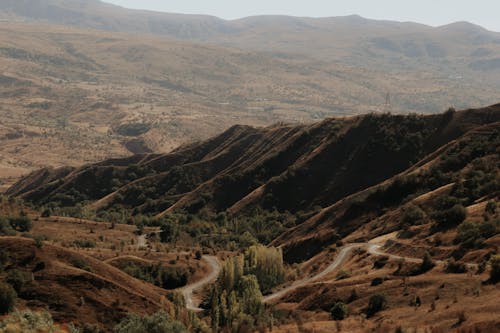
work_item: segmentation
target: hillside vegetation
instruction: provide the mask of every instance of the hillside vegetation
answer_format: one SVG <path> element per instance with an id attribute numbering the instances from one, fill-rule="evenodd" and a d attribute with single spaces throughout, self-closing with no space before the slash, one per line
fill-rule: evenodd
<path id="1" fill-rule="evenodd" d="M 465 22 L 434 28 L 418 24 L 369 20 L 356 16 L 318 19 L 273 16 L 253 17 L 232 21 L 225 21 L 212 17 L 169 14 L 129 10 L 97 1 L 8 1 L 0 3 L 0 97 L 0 108 L 6 111 L 0 122 L 0 152 L 4 157 L 0 162 L 0 190 L 6 189 L 20 176 L 44 166 L 78 165 L 134 154 L 169 151 L 181 144 L 206 139 L 235 124 L 266 126 L 281 121 L 296 123 L 310 122 L 336 116 L 392 111 L 402 112 L 435 113 L 453 105 L 457 108 L 477 107 L 497 102 L 491 97 L 499 94 L 499 34 Z"/>
<path id="2" fill-rule="evenodd" d="M 457 112 L 450 110 L 443 114 L 430 116 L 370 115 L 340 119 L 330 119 L 316 124 L 298 126 L 284 125 L 262 128 L 236 126 L 218 136 L 200 143 L 181 147 L 169 154 L 138 155 L 127 159 L 116 159 L 82 167 L 37 171 L 15 184 L 7 193 L 57 213 L 156 225 L 162 220 L 196 238 L 219 229 L 240 234 L 238 243 L 271 242 L 284 246 L 285 258 L 290 261 L 307 259 L 323 249 L 326 245 L 344 238 L 355 232 L 358 238 L 362 238 L 361 226 L 371 236 L 403 229 L 412 234 L 417 225 L 427 225 L 434 220 L 437 224 L 429 230 L 430 235 L 451 227 L 455 230 L 464 218 L 454 223 L 448 216 L 461 209 L 495 199 L 498 194 L 498 166 L 497 162 L 499 109 L 498 105 L 487 108 Z M 223 244 L 231 239 L 216 232 L 213 241 Z M 437 206 L 425 202 L 440 197 Z M 400 218 L 407 210 L 409 218 Z M 461 236 L 464 243 L 469 236 Z"/>
<path id="3" fill-rule="evenodd" d="M 500 217 L 498 206 L 500 187 L 500 105 L 426 116 L 379 114 L 328 119 L 311 125 L 276 125 L 269 127 L 236 126 L 208 140 L 180 147 L 168 154 L 145 154 L 83 166 L 36 170 L 9 189 L 10 199 L 4 199 L 1 235 L 20 235 L 28 238 L 0 237 L 10 254 L 3 259 L 3 287 L 12 311 L 12 299 L 17 295 L 16 305 L 30 308 L 47 303 L 55 322 L 68 321 L 95 324 L 108 331 L 142 331 L 151 325 L 170 325 L 180 331 L 205 332 L 209 330 L 235 332 L 264 330 L 275 325 L 278 331 L 299 331 L 306 326 L 326 333 L 348 324 L 356 333 L 371 330 L 386 332 L 403 327 L 442 330 L 490 330 L 498 326 L 494 301 L 497 294 Z M 79 304 L 64 311 L 45 299 L 44 288 L 52 288 L 62 299 Z M 203 290 L 167 291 L 203 280 Z M 89 284 L 103 286 L 91 295 L 80 292 L 90 278 Z M 208 266 L 219 274 L 217 280 L 206 280 Z M 146 301 L 152 303 L 138 312 L 134 306 Z M 24 205 L 20 214 L 10 211 L 17 204 Z M 199 311 L 199 316 L 185 312 L 184 307 Z M 76 319 L 83 308 L 90 315 Z M 201 266 L 208 253 L 217 254 Z M 34 273 L 31 282 L 21 277 Z M 15 323 L 15 311 L 7 318 Z M 132 301 L 137 293 L 142 301 Z"/>

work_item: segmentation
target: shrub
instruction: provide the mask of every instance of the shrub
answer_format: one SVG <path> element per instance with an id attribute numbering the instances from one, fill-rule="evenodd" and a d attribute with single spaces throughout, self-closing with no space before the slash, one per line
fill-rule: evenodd
<path id="1" fill-rule="evenodd" d="M 336 279 L 339 280 L 341 280 L 349 278 L 351 275 L 350 273 L 344 270 L 340 270 L 336 275 Z"/>
<path id="2" fill-rule="evenodd" d="M 8 271 L 8 272 L 6 281 L 12 286 L 17 293 L 20 293 L 25 284 L 29 281 L 27 274 L 16 269 L 15 269 Z"/>
<path id="3" fill-rule="evenodd" d="M 75 267 L 89 272 L 93 272 L 93 270 L 83 258 L 75 257 L 70 260 L 71 264 Z"/>
<path id="4" fill-rule="evenodd" d="M 351 293 L 347 301 L 349 303 L 356 301 L 359 297 L 358 293 L 357 293 L 356 289 L 353 289 L 352 288 Z"/>
<path id="5" fill-rule="evenodd" d="M 417 206 L 412 205 L 408 207 L 403 216 L 403 224 L 408 225 L 413 225 L 418 224 L 422 222 L 425 216 L 425 213 Z"/>
<path id="6" fill-rule="evenodd" d="M 423 257 L 422 262 L 420 268 L 420 272 L 423 273 L 428 271 L 434 267 L 435 265 L 435 263 L 433 262 L 431 257 L 429 253 L 427 252 L 426 252 Z"/>
<path id="7" fill-rule="evenodd" d="M 387 307 L 387 299 L 385 295 L 381 294 L 375 294 L 370 297 L 368 306 L 366 309 L 366 313 L 368 317 L 370 317 Z"/>
<path id="8" fill-rule="evenodd" d="M 467 272 L 467 268 L 465 264 L 461 262 L 457 262 L 453 259 L 450 259 L 447 263 L 445 270 L 446 273 L 453 273 L 458 274 L 465 273 Z"/>
<path id="9" fill-rule="evenodd" d="M 9 222 L 6 218 L 0 216 L 0 236 L 12 236 L 16 234 L 15 230 L 13 230 Z"/>
<path id="10" fill-rule="evenodd" d="M 201 260 L 202 258 L 202 254 L 200 250 L 197 250 L 195 253 L 195 257 L 197 260 Z"/>
<path id="11" fill-rule="evenodd" d="M 31 230 L 32 226 L 32 222 L 30 218 L 26 216 L 21 216 L 17 217 L 11 217 L 9 218 L 9 222 L 12 228 L 20 232 L 27 232 Z"/>
<path id="12" fill-rule="evenodd" d="M 37 235 L 37 236 L 34 237 L 35 245 L 37 248 L 41 249 L 43 246 L 43 242 L 45 239 L 45 237 Z"/>
<path id="13" fill-rule="evenodd" d="M 9 284 L 4 283 L 0 282 L 0 314 L 5 314 L 9 313 L 13 309 L 17 295 L 13 287 Z"/>
<path id="14" fill-rule="evenodd" d="M 492 215 L 496 213 L 497 207 L 497 203 L 494 201 L 489 201 L 486 206 L 485 209 L 485 210 L 488 214 L 492 214 Z"/>
<path id="15" fill-rule="evenodd" d="M 490 281 L 494 283 L 498 283 L 496 282 L 500 281 L 500 255 L 494 255 L 490 260 L 491 269 L 490 274 Z"/>
<path id="16" fill-rule="evenodd" d="M 491 220 L 478 223 L 466 221 L 459 225 L 457 229 L 457 235 L 455 239 L 455 243 L 461 243 L 462 248 L 479 248 L 483 246 L 484 239 L 490 238 L 499 232 L 499 227 L 500 225 L 499 220 Z"/>
<path id="17" fill-rule="evenodd" d="M 135 314 L 130 314 L 117 325 L 114 330 L 115 333 L 142 333 L 146 332 L 151 333 L 188 333 L 188 331 L 184 325 L 180 322 L 172 320 L 168 314 L 163 312 L 159 312 L 149 316 L 142 317 Z"/>
<path id="18" fill-rule="evenodd" d="M 331 315 L 334 320 L 344 320 L 348 313 L 348 309 L 346 304 L 342 302 L 336 302 L 333 306 L 330 311 Z"/>
<path id="19" fill-rule="evenodd" d="M 0 322 L 0 328 L 3 324 L 6 326 L 13 326 L 17 328 L 14 332 L 55 332 L 60 330 L 54 325 L 53 320 L 49 312 L 43 311 L 39 312 L 35 312 L 28 310 L 19 311 L 15 310 L 11 315 Z M 9 332 L 11 330 L 6 330 Z"/>
<path id="20" fill-rule="evenodd" d="M 161 242 L 170 243 L 174 243 L 174 246 L 178 240 L 180 236 L 180 232 L 178 223 L 171 218 L 167 218 L 166 221 L 162 223 L 161 228 L 160 236 Z"/>
<path id="21" fill-rule="evenodd" d="M 373 266 L 374 268 L 379 269 L 383 268 L 387 263 L 389 258 L 387 256 L 383 256 L 378 258 L 374 261 Z"/>
<path id="22" fill-rule="evenodd" d="M 466 217 L 466 210 L 461 204 L 456 204 L 451 208 L 441 211 L 437 212 L 433 214 L 433 218 L 437 221 L 439 228 L 447 229 L 452 227 L 458 225 L 464 221 Z"/>
<path id="23" fill-rule="evenodd" d="M 50 217 L 52 214 L 52 212 L 50 208 L 47 208 L 43 210 L 41 214 L 41 217 L 46 218 Z"/>
<path id="24" fill-rule="evenodd" d="M 378 277 L 373 279 L 372 278 L 371 285 L 372 286 L 376 286 L 381 285 L 384 281 L 384 279 L 380 277 Z"/>
<path id="25" fill-rule="evenodd" d="M 96 244 L 94 240 L 86 239 L 79 239 L 73 241 L 73 246 L 80 248 L 95 248 Z"/>

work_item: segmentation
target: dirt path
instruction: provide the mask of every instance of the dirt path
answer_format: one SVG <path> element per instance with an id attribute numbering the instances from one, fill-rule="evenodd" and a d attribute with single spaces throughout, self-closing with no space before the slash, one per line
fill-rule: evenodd
<path id="1" fill-rule="evenodd" d="M 144 234 L 137 237 L 137 248 L 139 249 L 148 247 L 147 246 L 147 241 L 146 234 Z"/>
<path id="2" fill-rule="evenodd" d="M 201 258 L 208 263 L 211 268 L 211 272 L 205 277 L 199 281 L 192 284 L 188 285 L 181 289 L 184 297 L 187 309 L 192 311 L 199 312 L 204 310 L 199 307 L 199 302 L 194 299 L 194 292 L 202 289 L 207 285 L 215 281 L 217 278 L 221 269 L 220 263 L 216 257 L 212 256 L 204 256 Z"/>
<path id="3" fill-rule="evenodd" d="M 383 255 L 393 259 L 403 259 L 406 261 L 415 263 L 419 263 L 423 260 L 417 258 L 405 257 L 385 253 L 381 249 L 383 245 L 370 243 L 357 243 L 349 244 L 341 248 L 338 254 L 335 258 L 333 262 L 328 265 L 323 271 L 312 277 L 296 281 L 291 285 L 281 290 L 266 296 L 262 299 L 266 303 L 270 303 L 281 298 L 291 291 L 304 286 L 308 284 L 313 283 L 327 275 L 342 265 L 352 251 L 356 249 L 366 249 L 371 255 Z M 436 261 L 436 263 L 441 263 L 440 261 Z"/>

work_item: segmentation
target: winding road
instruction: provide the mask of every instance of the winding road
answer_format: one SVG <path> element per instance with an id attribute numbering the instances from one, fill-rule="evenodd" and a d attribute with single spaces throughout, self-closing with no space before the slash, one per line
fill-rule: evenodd
<path id="1" fill-rule="evenodd" d="M 381 249 L 383 245 L 371 243 L 352 243 L 342 247 L 333 261 L 323 270 L 317 274 L 311 277 L 298 280 L 289 286 L 262 298 L 264 303 L 272 303 L 278 300 L 290 292 L 306 285 L 316 282 L 329 274 L 341 266 L 349 256 L 354 249 L 366 249 L 369 254 L 376 255 L 381 255 L 386 256 L 392 259 L 403 259 L 408 262 L 419 263 L 423 260 L 415 258 L 399 256 L 385 253 Z M 205 278 L 195 283 L 188 285 L 181 289 L 184 297 L 187 309 L 192 311 L 199 312 L 204 310 L 198 307 L 199 303 L 196 302 L 193 295 L 195 291 L 200 290 L 207 285 L 214 282 L 217 278 L 221 268 L 220 264 L 216 257 L 212 256 L 203 256 L 203 259 L 207 261 L 212 270 Z"/>
<path id="2" fill-rule="evenodd" d="M 271 303 L 281 298 L 291 291 L 317 281 L 326 276 L 342 265 L 352 251 L 356 249 L 366 249 L 369 254 L 376 255 L 381 255 L 386 256 L 392 259 L 403 259 L 408 262 L 421 263 L 421 259 L 399 256 L 385 253 L 381 249 L 383 245 L 370 243 L 353 243 L 342 247 L 333 261 L 324 270 L 312 277 L 296 281 L 291 285 L 283 289 L 272 294 L 268 295 L 263 298 L 264 303 Z"/>
<path id="3" fill-rule="evenodd" d="M 203 287 L 215 281 L 217 278 L 221 269 L 220 263 L 216 257 L 212 256 L 203 256 L 202 259 L 206 261 L 211 267 L 211 272 L 207 276 L 200 280 L 192 284 L 186 286 L 181 289 L 186 304 L 186 308 L 191 311 L 200 312 L 204 310 L 198 307 L 199 304 L 195 304 L 194 296 L 193 295 L 195 291 L 203 289 Z"/>

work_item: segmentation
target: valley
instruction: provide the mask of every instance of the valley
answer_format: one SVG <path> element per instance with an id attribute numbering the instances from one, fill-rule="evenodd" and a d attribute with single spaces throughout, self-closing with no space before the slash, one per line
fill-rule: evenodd
<path id="1" fill-rule="evenodd" d="M 229 319 L 239 331 L 272 325 L 274 331 L 342 331 L 347 327 L 354 332 L 384 332 L 400 329 L 430 330 L 434 332 L 479 330 L 493 333 L 500 323 L 495 319 L 498 288 L 494 274 L 500 227 L 498 220 L 498 159 L 499 119 L 498 104 L 483 109 L 454 111 L 429 116 L 371 115 L 329 119 L 312 125 L 277 125 L 265 128 L 238 126 L 208 140 L 179 148 L 168 154 L 148 154 L 106 161 L 83 167 L 39 170 L 22 179 L 7 191 L 11 199 L 4 198 L 4 216 L 14 216 L 20 208 L 33 219 L 34 252 L 49 263 L 19 290 L 20 300 L 35 310 L 45 302 L 43 294 L 31 294 L 32 284 L 53 279 L 55 267 L 67 267 L 60 259 L 80 255 L 83 259 L 68 262 L 80 272 L 70 279 L 85 284 L 87 272 L 110 281 L 127 291 L 131 287 L 152 305 L 139 309 L 125 291 L 118 301 L 100 302 L 99 308 L 115 311 L 114 320 L 91 315 L 97 311 L 92 297 L 56 278 L 53 283 L 72 302 L 83 296 L 86 305 L 60 311 L 54 303 L 45 304 L 58 324 L 78 319 L 107 331 L 117 330 L 126 310 L 148 316 L 162 309 L 175 324 L 183 325 L 191 331 L 224 330 Z M 12 244 L 31 241 L 13 237 L 0 239 L 9 251 L 15 251 Z M 30 264 L 7 261 L 7 271 L 32 269 Z M 244 319 L 231 318 L 224 302 L 231 302 Z M 4 222 L 3 231 L 10 235 L 20 230 L 11 218 L 12 232 Z M 285 195 L 290 188 L 301 189 L 292 198 Z M 370 139 L 361 145 L 357 136 Z M 57 271 L 58 277 L 71 271 Z M 360 175 L 371 175 L 364 182 Z M 393 163 L 386 164 L 388 153 Z M 357 150 L 347 149 L 355 143 Z"/>
<path id="2" fill-rule="evenodd" d="M 188 15 L 128 9 L 97 0 L 1 0 L 0 5 L 0 332 L 115 333 L 325 333 L 338 332 L 361 333 L 500 333 L 500 129 L 500 34 L 465 21 L 438 26 L 369 19 L 357 15 L 317 18 L 264 15 L 227 20 L 205 15 Z"/>

